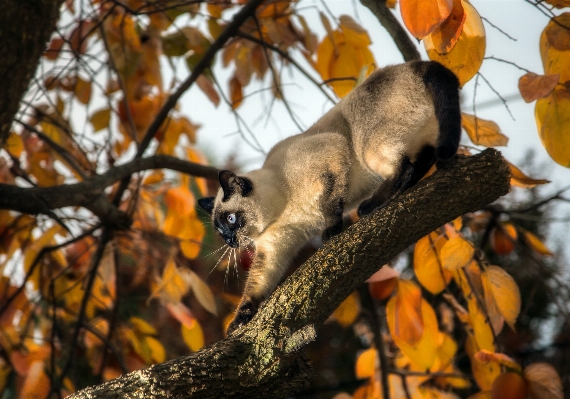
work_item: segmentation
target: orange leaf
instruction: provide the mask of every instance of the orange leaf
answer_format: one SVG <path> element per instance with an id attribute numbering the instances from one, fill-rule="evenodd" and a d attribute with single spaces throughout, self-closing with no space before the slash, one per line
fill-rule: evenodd
<path id="1" fill-rule="evenodd" d="M 395 333 L 396 329 L 402 329 L 410 326 L 410 322 L 405 320 L 406 316 L 400 307 L 399 314 L 396 310 L 396 302 L 394 296 L 388 303 L 386 309 L 387 320 L 391 335 L 398 347 L 417 368 L 424 370 L 431 368 L 436 360 L 437 354 L 437 338 L 440 333 L 438 329 L 437 318 L 433 309 L 426 300 L 420 297 L 419 315 L 421 316 L 421 320 L 423 333 L 419 340 L 415 344 L 411 344 L 398 337 Z"/>
<path id="2" fill-rule="evenodd" d="M 474 355 L 474 358 L 481 363 L 486 364 L 493 361 L 503 365 L 507 367 L 512 370 L 518 371 L 518 372 L 522 371 L 521 366 L 513 359 L 505 354 L 492 352 L 487 350 L 481 350 Z"/>
<path id="3" fill-rule="evenodd" d="M 239 81 L 236 77 L 234 77 L 230 80 L 229 84 L 230 92 L 230 97 L 232 108 L 237 109 L 241 103 L 243 99 L 242 86 Z"/>
<path id="4" fill-rule="evenodd" d="M 457 76 L 461 87 L 472 78 L 478 71 L 483 61 L 486 45 L 486 39 L 484 27 L 481 18 L 476 10 L 471 4 L 464 0 L 462 0 L 462 4 L 465 14 L 465 20 L 463 25 L 463 29 L 456 42 L 455 46 L 446 54 L 440 54 L 437 50 L 432 35 L 425 36 L 424 43 L 429 58 L 439 62 L 454 72 Z"/>
<path id="5" fill-rule="evenodd" d="M 43 361 L 34 361 L 30 366 L 22 387 L 19 393 L 18 397 L 22 399 L 27 399 L 46 398 L 50 390 L 50 380 L 44 371 L 45 367 Z"/>
<path id="6" fill-rule="evenodd" d="M 51 40 L 44 54 L 44 56 L 48 59 L 53 61 L 53 60 L 57 59 L 60 53 L 60 51 L 62 47 L 65 42 L 63 38 L 59 37 L 56 37 Z"/>
<path id="7" fill-rule="evenodd" d="M 220 102 L 220 97 L 213 84 L 209 78 L 203 74 L 197 78 L 196 82 L 198 86 L 206 95 L 211 102 L 217 107 Z"/>
<path id="8" fill-rule="evenodd" d="M 441 250 L 441 258 L 443 263 L 443 267 L 451 271 L 467 266 L 471 261 L 475 253 L 475 250 L 472 244 L 464 238 L 458 235 L 458 236 L 453 237 L 445 244 Z"/>
<path id="9" fill-rule="evenodd" d="M 355 364 L 355 375 L 357 379 L 373 378 L 375 371 L 379 366 L 377 349 L 371 348 L 366 350 L 365 350 L 359 354 Z"/>
<path id="10" fill-rule="evenodd" d="M 7 151 L 16 158 L 19 158 L 24 149 L 24 144 L 21 136 L 11 131 L 5 143 L 4 148 Z"/>
<path id="11" fill-rule="evenodd" d="M 82 79 L 81 77 L 77 76 L 76 81 L 74 87 L 74 92 L 76 96 L 77 100 L 84 104 L 88 103 L 91 97 L 91 82 Z"/>
<path id="12" fill-rule="evenodd" d="M 422 300 L 421 290 L 413 282 L 406 280 L 399 280 L 398 285 L 397 294 L 388 302 L 394 304 L 394 325 L 393 334 L 394 336 L 410 345 L 417 344 L 424 333 L 424 325 L 421 306 Z"/>
<path id="13" fill-rule="evenodd" d="M 570 168 L 570 136 L 568 132 L 570 129 L 570 93 L 564 88 L 556 88 L 548 97 L 537 100 L 535 108 L 535 115 L 540 138 L 544 147 L 555 162 Z"/>
<path id="14" fill-rule="evenodd" d="M 453 7 L 453 0 L 400 0 L 400 7 L 403 20 L 407 28 L 414 37 L 421 39 L 428 35 L 444 21 L 449 17 Z"/>
<path id="15" fill-rule="evenodd" d="M 354 292 L 348 296 L 335 310 L 332 315 L 342 327 L 348 327 L 354 323 L 360 313 L 359 298 L 357 293 Z"/>
<path id="16" fill-rule="evenodd" d="M 539 238 L 535 235 L 528 231 L 524 230 L 522 231 L 525 241 L 529 247 L 538 253 L 545 256 L 553 256 L 553 254 Z"/>
<path id="17" fill-rule="evenodd" d="M 552 5 L 556 8 L 562 9 L 560 8 L 570 7 L 570 0 L 545 0 L 545 2 Z"/>
<path id="18" fill-rule="evenodd" d="M 549 23 L 545 29 L 544 32 L 549 45 L 551 45 L 555 49 L 559 51 L 563 51 L 570 50 L 570 32 L 568 28 L 570 25 L 570 13 L 565 13 L 555 18 L 556 23 Z"/>
<path id="19" fill-rule="evenodd" d="M 531 178 L 526 175 L 516 166 L 505 159 L 504 160 L 508 165 L 510 169 L 511 175 L 511 185 L 516 187 L 523 188 L 532 188 L 538 185 L 550 183 L 550 181 L 545 179 L 535 179 Z"/>
<path id="20" fill-rule="evenodd" d="M 538 75 L 529 71 L 519 79 L 518 87 L 524 100 L 528 103 L 547 96 L 554 90 L 560 79 L 560 75 L 556 74 L 548 75 Z"/>
<path id="21" fill-rule="evenodd" d="M 561 380 L 556 370 L 549 363 L 533 363 L 526 367 L 523 372 L 524 377 L 528 384 L 531 395 L 533 399 L 561 399 L 564 397 Z"/>
<path id="22" fill-rule="evenodd" d="M 430 36 L 433 41 L 434 46 L 437 51 L 442 54 L 447 54 L 455 45 L 462 31 L 466 16 L 461 0 L 453 0 L 453 7 L 451 12 L 447 19 L 432 32 Z"/>
<path id="23" fill-rule="evenodd" d="M 399 277 L 400 273 L 387 264 L 383 266 L 369 278 L 365 281 L 368 283 L 383 281 L 396 277 L 396 278 Z"/>
<path id="24" fill-rule="evenodd" d="M 476 145 L 481 145 L 486 147 L 503 146 L 507 145 L 508 139 L 500 130 L 499 126 L 495 122 L 478 118 L 477 116 L 464 113 L 462 113 L 462 127 L 464 128 L 472 142 Z"/>
<path id="25" fill-rule="evenodd" d="M 515 321 L 520 311 L 521 301 L 520 294 L 518 286 L 512 277 L 503 269 L 497 266 L 489 266 L 482 274 L 483 285 L 485 286 L 487 280 L 490 286 L 492 294 L 498 309 L 508 325 L 514 330 Z"/>
<path id="26" fill-rule="evenodd" d="M 166 307 L 170 314 L 183 325 L 189 327 L 187 328 L 192 328 L 196 320 L 191 311 L 188 307 L 181 302 L 174 303 L 176 304 L 170 303 L 166 303 Z"/>

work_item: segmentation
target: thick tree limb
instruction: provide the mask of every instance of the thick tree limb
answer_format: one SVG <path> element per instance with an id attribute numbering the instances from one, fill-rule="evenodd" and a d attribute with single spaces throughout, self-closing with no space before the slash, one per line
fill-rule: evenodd
<path id="1" fill-rule="evenodd" d="M 193 354 L 124 375 L 107 383 L 77 392 L 71 398 L 218 398 L 246 397 L 250 399 L 272 397 L 278 398 L 293 394 L 309 384 L 311 374 L 300 350 L 316 336 L 316 331 L 337 306 L 368 277 L 403 250 L 423 236 L 459 216 L 479 209 L 508 192 L 510 185 L 510 172 L 498 151 L 488 150 L 469 158 L 460 157 L 427 179 L 422 181 L 384 208 L 361 220 L 333 239 L 313 256 L 279 287 L 266 302 L 252 321 L 226 339 Z"/>
<path id="2" fill-rule="evenodd" d="M 20 0 L 3 2 L 0 14 L 0 55 L 0 79 L 2 90 L 0 90 L 0 148 L 2 148 L 8 135 L 21 98 L 28 86 L 38 64 L 39 59 L 43 52 L 58 19 L 60 6 L 64 0 Z"/>
<path id="3" fill-rule="evenodd" d="M 361 0 L 361 3 L 372 11 L 382 25 L 392 37 L 396 45 L 403 56 L 405 61 L 419 60 L 421 57 L 415 45 L 410 38 L 399 22 L 394 16 L 387 6 L 385 0 Z"/>
<path id="4" fill-rule="evenodd" d="M 89 178 L 79 183 L 49 187 L 38 187 L 26 188 L 5 184 L 0 184 L 0 209 L 6 209 L 31 214 L 48 213 L 55 209 L 71 206 L 81 206 L 88 209 L 100 218 L 102 222 L 123 228 L 127 227 L 129 223 L 128 217 L 109 202 L 104 194 L 104 189 L 112 184 L 133 174 L 144 170 L 166 168 L 195 176 L 211 179 L 217 179 L 218 170 L 216 168 L 182 160 L 174 157 L 163 155 L 157 155 L 146 158 L 137 158 L 125 164 L 114 167 L 102 175 Z"/>

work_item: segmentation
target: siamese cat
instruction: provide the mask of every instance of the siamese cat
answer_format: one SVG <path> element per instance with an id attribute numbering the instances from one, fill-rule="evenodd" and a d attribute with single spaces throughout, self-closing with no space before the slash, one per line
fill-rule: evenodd
<path id="1" fill-rule="evenodd" d="M 229 333 L 250 321 L 260 305 L 277 286 L 297 252 L 314 236 L 322 232 L 323 242 L 341 232 L 344 212 L 358 206 L 358 214 L 363 216 L 386 204 L 421 179 L 437 160 L 446 161 L 455 155 L 460 141 L 461 121 L 457 76 L 437 62 L 414 61 L 405 64 L 388 66 L 373 73 L 305 132 L 286 138 L 271 149 L 262 167 L 240 176 L 226 170 L 219 172 L 220 189 L 215 197 L 203 198 L 198 201 L 199 205 L 211 214 L 214 226 L 228 245 L 234 248 L 255 246 L 255 255 L 236 315 L 228 329 Z"/>

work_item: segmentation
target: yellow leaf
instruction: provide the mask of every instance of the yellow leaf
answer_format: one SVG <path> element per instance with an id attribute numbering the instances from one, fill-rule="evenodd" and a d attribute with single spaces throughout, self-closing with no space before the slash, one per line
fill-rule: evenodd
<path id="1" fill-rule="evenodd" d="M 566 88 L 556 88 L 548 97 L 537 100 L 535 108 L 535 115 L 538 131 L 543 145 L 553 160 L 563 166 L 570 167 L 570 136 L 568 132 L 570 128 L 570 94 Z"/>
<path id="2" fill-rule="evenodd" d="M 481 281 L 483 286 L 484 296 L 484 300 L 486 311 L 494 333 L 497 336 L 502 330 L 504 326 L 504 318 L 498 308 L 496 302 L 495 298 L 492 291 L 491 284 L 488 278 L 486 273 L 481 274 Z"/>
<path id="3" fill-rule="evenodd" d="M 419 39 L 423 38 L 435 30 L 450 15 L 453 5 L 453 0 L 400 0 L 400 8 L 403 20 L 407 28 L 413 36 Z"/>
<path id="4" fill-rule="evenodd" d="M 424 237 L 417 242 L 414 251 L 413 265 L 416 276 L 423 287 L 433 294 L 438 294 L 445 288 L 452 278 L 452 274 L 447 270 L 442 268 L 441 250 L 448 240 L 444 235 L 439 233 L 439 231 L 435 231 Z"/>
<path id="5" fill-rule="evenodd" d="M 24 149 L 24 145 L 21 136 L 12 131 L 11 131 L 5 143 L 4 149 L 10 153 L 10 154 L 16 158 L 19 158 L 21 154 Z"/>
<path id="6" fill-rule="evenodd" d="M 498 309 L 508 325 L 514 330 L 516 319 L 520 311 L 521 301 L 519 289 L 513 278 L 503 269 L 497 266 L 489 266 L 482 274 L 483 279 L 487 278 Z"/>
<path id="7" fill-rule="evenodd" d="M 111 110 L 109 108 L 105 108 L 100 110 L 93 113 L 89 120 L 93 126 L 94 132 L 97 132 L 108 127 L 109 127 L 110 118 L 111 114 Z"/>
<path id="8" fill-rule="evenodd" d="M 395 296 L 388 303 L 386 309 L 387 320 L 391 335 L 399 348 L 410 360 L 415 366 L 423 370 L 431 368 L 436 360 L 437 350 L 437 337 L 439 333 L 436 315 L 433 309 L 426 300 L 420 297 L 420 311 L 423 333 L 420 338 L 415 344 L 411 344 L 405 341 L 395 334 L 396 328 L 403 329 L 411 324 L 403 319 L 406 317 L 402 310 L 397 314 Z"/>
<path id="9" fill-rule="evenodd" d="M 358 295 L 355 291 L 343 301 L 333 313 L 332 317 L 333 316 L 341 326 L 346 327 L 350 326 L 355 322 L 360 312 L 359 300 Z"/>
<path id="10" fill-rule="evenodd" d="M 478 350 L 482 349 L 486 349 L 490 351 L 495 351 L 494 336 L 492 328 L 488 322 L 486 314 L 480 306 L 475 296 L 472 296 L 468 301 L 469 314 L 474 337 L 477 344 Z"/>
<path id="11" fill-rule="evenodd" d="M 192 289 L 192 291 L 199 303 L 209 312 L 214 315 L 217 315 L 217 308 L 215 299 L 209 287 L 196 273 L 191 270 L 183 270 L 186 272 L 184 275 L 187 282 Z"/>
<path id="12" fill-rule="evenodd" d="M 165 204 L 168 208 L 169 212 L 172 212 L 178 215 L 178 217 L 186 217 L 191 214 L 194 210 L 195 206 L 195 200 L 194 196 L 190 191 L 186 185 L 183 185 L 167 190 L 164 197 Z"/>
<path id="13" fill-rule="evenodd" d="M 194 213 L 192 217 L 187 217 L 183 219 L 183 227 L 182 231 L 178 233 L 178 237 L 182 239 L 180 243 L 180 247 L 185 257 L 189 259 L 194 259 L 200 253 L 201 245 L 205 232 L 204 226 Z"/>
<path id="14" fill-rule="evenodd" d="M 376 349 L 371 348 L 366 350 L 365 350 L 359 354 L 355 364 L 355 375 L 357 379 L 373 378 L 375 371 L 378 367 L 378 354 Z"/>
<path id="15" fill-rule="evenodd" d="M 343 97 L 351 91 L 360 74 L 361 70 L 364 66 L 369 66 L 367 75 L 371 73 L 373 69 L 374 59 L 368 47 L 370 42 L 366 33 L 356 31 L 354 27 L 345 25 L 344 29 L 332 32 L 332 35 L 326 36 L 319 45 L 317 51 L 316 69 L 324 80 L 336 79 L 328 83 L 339 97 Z"/>
<path id="16" fill-rule="evenodd" d="M 445 244 L 441 250 L 441 258 L 443 263 L 443 267 L 452 271 L 466 266 L 471 262 L 475 253 L 475 249 L 471 243 L 459 235 L 454 237 L 453 237 Z"/>
<path id="17" fill-rule="evenodd" d="M 482 145 L 487 147 L 500 146 L 506 146 L 508 142 L 508 138 L 501 132 L 499 127 L 495 122 L 482 119 L 470 114 L 462 113 L 462 127 L 464 128 L 471 140 L 476 145 Z"/>
<path id="18" fill-rule="evenodd" d="M 564 396 L 561 380 L 555 368 L 547 363 L 533 363 L 526 367 L 523 372 L 524 377 L 528 384 L 531 395 L 533 399 L 562 399 Z"/>
<path id="19" fill-rule="evenodd" d="M 132 325 L 134 330 L 138 333 L 145 335 L 155 335 L 157 334 L 156 329 L 147 322 L 144 320 L 138 317 L 133 316 L 129 320 L 129 321 Z"/>
<path id="20" fill-rule="evenodd" d="M 553 256 L 553 254 L 539 238 L 531 232 L 521 229 L 524 237 L 525 241 L 529 247 L 538 253 L 545 256 Z"/>
<path id="21" fill-rule="evenodd" d="M 550 181 L 545 179 L 534 179 L 529 177 L 516 166 L 505 159 L 504 160 L 508 165 L 510 169 L 511 175 L 511 185 L 516 187 L 523 188 L 532 188 L 538 185 L 550 183 Z"/>
<path id="22" fill-rule="evenodd" d="M 30 245 L 27 248 L 24 253 L 24 271 L 28 272 L 33 265 L 41 250 L 45 247 L 55 243 L 54 238 L 56 234 L 60 234 L 62 228 L 60 225 L 56 224 L 43 233 L 41 236 Z M 36 289 L 40 287 L 38 285 L 39 281 L 39 274 L 40 268 L 36 267 L 34 273 L 29 281 L 33 282 Z"/>
<path id="23" fill-rule="evenodd" d="M 147 363 L 163 363 L 166 359 L 166 353 L 163 345 L 155 338 L 150 336 L 144 337 L 144 342 L 150 353 L 149 360 L 152 360 Z"/>
<path id="24" fill-rule="evenodd" d="M 542 33 L 540 39 L 540 51 L 544 69 L 545 75 L 554 75 L 558 74 L 560 77 L 560 82 L 567 82 L 570 78 L 570 48 L 568 48 L 568 38 L 566 26 L 570 26 L 570 13 L 566 12 L 556 17 L 552 18 Z"/>
<path id="25" fill-rule="evenodd" d="M 155 285 L 152 290 L 152 297 L 158 296 L 165 300 L 168 303 L 175 303 L 180 302 L 181 298 L 187 293 L 189 288 L 187 283 L 182 276 L 173 259 L 170 258 L 163 271 L 162 278 L 160 278 L 158 284 Z"/>
<path id="26" fill-rule="evenodd" d="M 486 40 L 484 27 L 481 19 L 478 13 L 474 7 L 466 1 L 462 0 L 462 5 L 465 12 L 465 20 L 463 25 L 463 29 L 454 47 L 445 55 L 441 54 L 437 51 L 431 35 L 425 36 L 424 43 L 429 58 L 439 62 L 454 72 L 457 76 L 461 87 L 472 78 L 478 71 L 483 61 L 486 45 Z"/>
<path id="27" fill-rule="evenodd" d="M 204 346 L 204 337 L 202 329 L 199 323 L 195 319 L 193 324 L 190 328 L 183 324 L 181 326 L 181 331 L 184 341 L 188 347 L 191 351 L 196 352 Z"/>
<path id="28" fill-rule="evenodd" d="M 467 398 L 468 399 L 493 399 L 491 390 L 485 390 L 487 391 L 482 391 L 472 395 Z"/>
<path id="29" fill-rule="evenodd" d="M 475 359 L 475 354 L 480 351 L 476 341 L 473 335 L 469 334 L 466 341 L 465 346 L 466 351 L 470 359 L 473 376 L 478 385 L 481 390 L 490 392 L 494 380 L 501 372 L 501 368 L 499 364 L 495 362 L 484 364 Z"/>

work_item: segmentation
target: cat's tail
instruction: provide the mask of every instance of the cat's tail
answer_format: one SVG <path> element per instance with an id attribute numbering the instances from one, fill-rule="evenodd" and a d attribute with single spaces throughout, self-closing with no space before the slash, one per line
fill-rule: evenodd
<path id="1" fill-rule="evenodd" d="M 439 124 L 439 134 L 436 155 L 438 159 L 444 161 L 451 158 L 456 154 L 459 144 L 461 136 L 461 115 L 459 101 L 459 83 L 458 79 L 454 73 L 439 63 L 434 61 L 427 62 L 419 62 L 416 67 L 419 67 L 426 87 L 432 98 L 435 110 L 435 114 Z"/>

